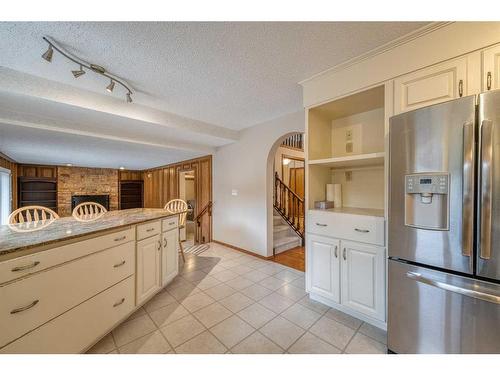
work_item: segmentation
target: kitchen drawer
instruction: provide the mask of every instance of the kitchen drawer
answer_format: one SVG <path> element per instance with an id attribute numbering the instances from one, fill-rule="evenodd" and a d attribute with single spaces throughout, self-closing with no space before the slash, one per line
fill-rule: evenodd
<path id="1" fill-rule="evenodd" d="M 137 226 L 137 239 L 138 241 L 161 233 L 161 221 L 157 220 L 158 221 L 153 221 L 142 224 Z"/>
<path id="2" fill-rule="evenodd" d="M 80 353 L 88 349 L 98 338 L 103 336 L 134 309 L 134 277 L 130 276 L 126 279 L 88 300 L 29 333 L 1 349 L 0 353 Z"/>
<path id="3" fill-rule="evenodd" d="M 178 217 L 177 215 L 175 216 L 169 217 L 162 220 L 162 228 L 163 232 L 164 232 L 177 228 L 178 224 Z"/>
<path id="4" fill-rule="evenodd" d="M 0 346 L 4 345 L 53 318 L 61 314 L 89 298 L 133 274 L 135 270 L 135 242 L 131 242 L 84 257 L 10 283 L 0 287 Z M 75 326 L 82 323 L 76 321 Z"/>
<path id="5" fill-rule="evenodd" d="M 108 248 L 135 240 L 135 228 L 131 227 L 127 229 L 93 238 L 75 243 L 69 244 L 34 254 L 8 260 L 0 263 L 0 285 L 4 283 L 45 269 L 76 259 Z"/>
<path id="6" fill-rule="evenodd" d="M 307 232 L 319 235 L 344 239 L 383 246 L 385 245 L 385 222 L 383 217 L 359 215 L 322 211 L 312 210 L 309 213 L 307 223 Z"/>

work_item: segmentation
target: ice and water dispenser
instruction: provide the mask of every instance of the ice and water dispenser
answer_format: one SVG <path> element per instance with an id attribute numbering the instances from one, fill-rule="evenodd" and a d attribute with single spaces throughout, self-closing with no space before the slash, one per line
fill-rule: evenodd
<path id="1" fill-rule="evenodd" d="M 405 225 L 417 228 L 436 230 L 449 230 L 449 174 L 441 173 L 419 173 L 405 176 Z"/>

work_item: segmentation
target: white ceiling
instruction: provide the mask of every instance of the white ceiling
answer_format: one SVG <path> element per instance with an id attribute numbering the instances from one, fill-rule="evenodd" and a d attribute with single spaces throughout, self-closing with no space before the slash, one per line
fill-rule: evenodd
<path id="1" fill-rule="evenodd" d="M 90 136 L 97 143 L 100 134 L 109 142 L 127 142 L 133 139 L 144 145 L 153 143 L 167 153 L 182 149 L 190 155 L 208 153 L 216 147 L 236 141 L 239 130 L 263 121 L 302 109 L 300 81 L 349 59 L 364 53 L 425 25 L 425 23 L 337 22 L 322 23 L 300 22 L 267 23 L 203 22 L 46 22 L 18 23 L 0 22 L 0 120 L 24 134 L 28 128 L 48 131 L 65 130 L 68 135 Z M 113 74 L 124 78 L 135 89 L 133 105 L 125 104 L 123 91 L 116 85 L 114 94 L 108 94 L 104 89 L 108 82 L 101 77 L 89 73 L 75 80 L 69 71 L 76 67 L 55 52 L 52 64 L 40 58 L 47 46 L 41 36 L 50 36 L 68 51 L 87 61 L 104 66 Z M 25 158 L 20 144 L 10 156 L 15 159 Z M 144 168 L 154 165 L 154 159 L 142 159 Z M 87 162 L 80 152 L 81 164 Z M 8 154 L 3 145 L 0 150 Z M 13 136 L 7 131 L 4 136 Z"/>

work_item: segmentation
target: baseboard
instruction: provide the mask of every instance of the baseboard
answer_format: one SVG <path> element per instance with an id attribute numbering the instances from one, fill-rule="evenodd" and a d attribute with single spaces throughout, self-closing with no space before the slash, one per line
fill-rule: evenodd
<path id="1" fill-rule="evenodd" d="M 236 246 L 220 241 L 214 239 L 213 238 L 211 242 L 219 244 L 230 248 L 244 253 L 250 255 L 254 256 L 261 259 L 268 260 L 272 260 L 273 258 L 273 256 L 266 257 L 248 250 L 246 250 Z"/>

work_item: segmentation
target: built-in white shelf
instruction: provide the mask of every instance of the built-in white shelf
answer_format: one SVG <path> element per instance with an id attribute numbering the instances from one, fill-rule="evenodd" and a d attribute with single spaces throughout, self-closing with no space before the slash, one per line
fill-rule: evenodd
<path id="1" fill-rule="evenodd" d="M 323 159 L 309 160 L 308 163 L 310 165 L 319 165 L 332 168 L 339 168 L 360 167 L 375 166 L 379 166 L 384 164 L 384 160 L 385 152 L 377 152 L 375 153 L 361 154 L 338 157 Z"/>

